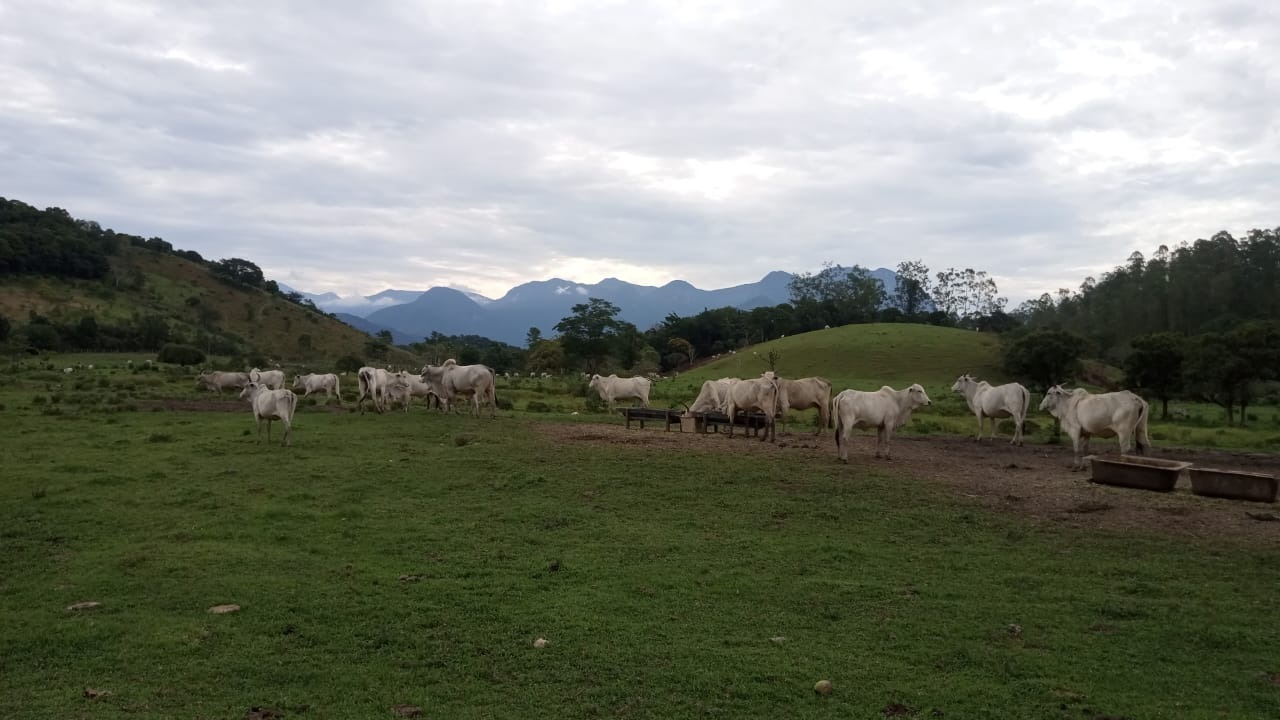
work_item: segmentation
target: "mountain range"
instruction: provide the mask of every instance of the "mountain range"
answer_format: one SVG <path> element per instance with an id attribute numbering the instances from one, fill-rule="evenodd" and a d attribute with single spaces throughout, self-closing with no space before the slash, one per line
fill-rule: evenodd
<path id="1" fill-rule="evenodd" d="M 447 335 L 479 335 L 516 345 L 523 345 L 529 328 L 537 327 L 547 336 L 554 336 L 553 326 L 572 312 L 572 306 L 593 297 L 610 301 L 620 308 L 619 317 L 644 331 L 673 313 L 686 317 L 710 309 L 730 307 L 746 310 L 789 302 L 790 272 L 772 271 L 757 282 L 712 290 L 702 290 L 683 280 L 674 280 L 660 287 L 634 284 L 611 277 L 594 284 L 577 283 L 559 278 L 530 282 L 514 287 L 497 300 L 472 292 L 446 287 L 433 287 L 424 291 L 390 289 L 365 297 L 343 298 L 333 293 L 313 294 L 280 285 L 283 291 L 297 292 L 346 323 L 371 334 L 389 329 L 397 345 L 422 340 L 434 331 Z M 895 271 L 880 267 L 870 273 L 883 283 L 887 294 L 892 294 L 897 284 Z"/>

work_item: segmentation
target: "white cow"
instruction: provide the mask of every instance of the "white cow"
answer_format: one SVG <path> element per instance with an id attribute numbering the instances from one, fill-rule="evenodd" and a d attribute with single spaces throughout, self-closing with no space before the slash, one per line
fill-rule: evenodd
<path id="1" fill-rule="evenodd" d="M 877 428 L 876 457 L 890 458 L 889 442 L 895 430 L 908 423 L 914 408 L 931 404 L 926 392 L 919 384 L 913 384 L 906 389 L 897 390 L 885 385 L 879 391 L 870 392 L 847 389 L 838 394 L 832 401 L 832 414 L 835 424 L 835 436 L 839 460 L 847 462 L 850 432 L 855 428 Z"/>
<path id="2" fill-rule="evenodd" d="M 589 382 L 589 387 L 596 390 L 603 401 L 607 403 L 610 411 L 614 409 L 617 400 L 635 399 L 639 401 L 642 407 L 648 407 L 651 382 L 648 378 L 638 376 L 625 378 L 620 378 L 615 374 L 605 377 L 595 373 Z"/>
<path id="3" fill-rule="evenodd" d="M 831 397 L 831 382 L 819 376 L 792 380 L 784 378 L 777 378 L 779 393 L 779 410 L 782 419 L 784 434 L 786 430 L 786 416 L 791 409 L 801 410 L 813 408 L 818 409 L 819 423 L 816 434 L 820 434 L 829 425 L 829 412 Z"/>
<path id="4" fill-rule="evenodd" d="M 1128 454 L 1132 443 L 1136 443 L 1137 454 L 1143 454 L 1151 445 L 1148 430 L 1149 406 L 1141 397 L 1127 390 L 1094 395 L 1081 388 L 1069 390 L 1057 385 L 1049 389 L 1039 408 L 1047 411 L 1058 420 L 1073 441 L 1074 457 L 1072 471 L 1083 469 L 1082 454 L 1088 452 L 1089 438 L 1095 435 L 1102 437 L 1118 437 L 1121 454 Z"/>
<path id="5" fill-rule="evenodd" d="M 280 419 L 284 426 L 284 436 L 282 444 L 286 446 L 291 445 L 291 425 L 297 404 L 297 397 L 292 391 L 283 389 L 270 389 L 257 383 L 251 382 L 242 389 L 240 399 L 249 399 L 258 428 L 258 436 L 261 441 L 262 420 L 267 420 L 267 441 L 271 441 L 271 421 Z"/>
<path id="6" fill-rule="evenodd" d="M 197 376 L 197 380 L 201 387 L 220 393 L 226 389 L 241 390 L 251 381 L 247 373 L 235 372 L 214 371 Z"/>
<path id="7" fill-rule="evenodd" d="M 1011 444 L 1023 445 L 1023 428 L 1030 402 L 1030 392 L 1020 383 L 1010 383 L 994 386 L 985 381 L 979 381 L 970 375 L 966 374 L 959 377 L 950 390 L 963 394 L 971 411 L 975 413 L 978 423 L 978 433 L 976 439 L 981 440 L 986 419 L 991 418 L 991 437 L 993 441 L 997 430 L 997 419 L 1013 417 L 1015 428 Z"/>
<path id="8" fill-rule="evenodd" d="M 387 369 L 364 366 L 358 370 L 359 394 L 357 401 L 357 406 L 362 414 L 364 413 L 363 401 L 367 397 L 371 399 L 375 410 L 380 414 L 385 410 L 386 402 L 386 389 L 392 379 L 392 375 Z"/>
<path id="9" fill-rule="evenodd" d="M 283 389 L 285 384 L 285 375 L 283 371 L 279 370 L 270 370 L 262 371 L 255 367 L 250 370 L 249 375 L 250 381 L 267 387 L 274 390 Z"/>
<path id="10" fill-rule="evenodd" d="M 391 381 L 386 392 L 389 403 L 403 402 L 405 411 L 408 412 L 414 397 L 423 397 L 429 409 L 432 405 L 432 400 L 435 399 L 439 407 L 439 398 L 422 375 L 416 375 L 404 370 L 393 374 Z"/>
<path id="11" fill-rule="evenodd" d="M 758 411 L 764 414 L 766 424 L 765 431 L 760 440 L 775 440 L 775 420 L 779 407 L 779 393 L 777 379 L 773 377 L 763 377 L 753 379 L 743 380 L 730 384 L 727 389 L 726 412 L 729 419 L 729 437 L 733 436 L 734 422 L 737 411 Z"/>
<path id="12" fill-rule="evenodd" d="M 336 374 L 331 373 L 327 374 L 309 374 L 296 376 L 292 387 L 304 389 L 303 397 L 309 396 L 313 392 L 323 392 L 327 397 L 336 397 L 341 405 L 340 382 Z"/>
<path id="13" fill-rule="evenodd" d="M 698 395 L 694 402 L 688 409 L 689 413 L 725 412 L 727 408 L 728 388 L 734 383 L 738 382 L 738 378 L 723 378 L 718 380 L 708 380 L 704 382 Z"/>
<path id="14" fill-rule="evenodd" d="M 448 359 L 440 366 L 426 365 L 422 371 L 422 376 L 432 392 L 450 408 L 458 396 L 472 396 L 474 403 L 474 413 L 479 416 L 483 404 L 487 403 L 491 410 L 491 417 L 496 417 L 496 373 L 490 368 L 484 365 L 459 365 L 452 359 Z"/>

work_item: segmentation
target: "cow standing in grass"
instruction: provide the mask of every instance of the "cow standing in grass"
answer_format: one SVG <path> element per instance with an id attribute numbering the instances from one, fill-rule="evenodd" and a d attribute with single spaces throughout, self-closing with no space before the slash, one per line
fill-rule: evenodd
<path id="1" fill-rule="evenodd" d="M 249 371 L 249 377 L 250 381 L 274 390 L 283 389 L 285 384 L 285 375 L 283 371 L 279 370 L 269 370 L 263 371 L 255 367 Z"/>
<path id="2" fill-rule="evenodd" d="M 1129 453 L 1132 445 L 1136 444 L 1136 452 L 1141 455 L 1151 446 L 1148 430 L 1149 404 L 1141 397 L 1127 390 L 1094 395 L 1081 388 L 1069 390 L 1057 385 L 1049 389 L 1039 407 L 1058 419 L 1062 428 L 1072 439 L 1074 452 L 1073 471 L 1084 469 L 1083 454 L 1088 452 L 1089 438 L 1095 435 L 1102 437 L 1117 437 L 1122 455 Z"/>
<path id="3" fill-rule="evenodd" d="M 234 372 L 215 371 L 199 375 L 197 379 L 199 386 L 220 394 L 224 389 L 242 390 L 251 380 L 248 374 L 243 372 Z"/>
<path id="4" fill-rule="evenodd" d="M 589 387 L 597 391 L 602 401 L 606 403 L 611 412 L 614 408 L 617 400 L 637 399 L 642 407 L 648 408 L 651 381 L 646 377 L 635 377 L 621 378 L 614 374 L 606 377 L 596 374 L 591 377 Z"/>
<path id="5" fill-rule="evenodd" d="M 970 375 L 966 374 L 959 377 L 950 389 L 964 395 L 969 408 L 977 416 L 978 426 L 977 440 L 981 441 L 986 419 L 991 419 L 991 437 L 993 441 L 997 430 L 997 420 L 1001 418 L 1013 418 L 1015 425 L 1014 434 L 1010 444 L 1023 445 L 1023 428 L 1030 402 L 1030 394 L 1027 388 L 1018 383 L 1010 383 L 994 386 L 985 381 L 979 381 Z"/>
<path id="6" fill-rule="evenodd" d="M 832 401 L 832 414 L 835 424 L 835 436 L 839 460 L 847 462 L 849 437 L 853 428 L 877 428 L 876 458 L 890 459 L 889 443 L 894 431 L 909 422 L 913 410 L 917 407 L 931 404 L 926 392 L 918 383 L 898 391 L 886 385 L 877 391 L 870 392 L 847 389 L 838 394 Z"/>
<path id="7" fill-rule="evenodd" d="M 309 396 L 313 392 L 323 392 L 328 397 L 336 397 L 341 405 L 340 382 L 336 374 L 331 373 L 327 374 L 309 374 L 296 376 L 293 385 L 294 389 L 299 388 L 304 390 L 303 397 Z"/>
<path id="8" fill-rule="evenodd" d="M 297 404 L 297 397 L 292 391 L 285 389 L 271 389 L 250 381 L 240 394 L 240 399 L 249 399 L 258 429 L 258 436 L 261 441 L 262 423 L 265 419 L 267 423 L 267 441 L 271 442 L 271 424 L 273 420 L 280 420 L 284 426 L 283 446 L 291 446 L 291 425 Z"/>

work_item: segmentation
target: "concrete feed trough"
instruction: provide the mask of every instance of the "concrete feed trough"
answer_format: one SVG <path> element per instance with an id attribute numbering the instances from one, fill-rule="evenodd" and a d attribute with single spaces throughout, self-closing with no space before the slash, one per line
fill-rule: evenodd
<path id="1" fill-rule="evenodd" d="M 1192 468 L 1189 472 L 1193 493 L 1200 495 L 1261 502 L 1275 502 L 1277 497 L 1277 479 L 1272 475 L 1261 473 L 1205 468 Z"/>
<path id="2" fill-rule="evenodd" d="M 1188 467 L 1193 463 L 1127 455 L 1116 456 L 1090 456 L 1092 481 L 1103 484 L 1166 492 L 1174 491 L 1180 472 Z"/>

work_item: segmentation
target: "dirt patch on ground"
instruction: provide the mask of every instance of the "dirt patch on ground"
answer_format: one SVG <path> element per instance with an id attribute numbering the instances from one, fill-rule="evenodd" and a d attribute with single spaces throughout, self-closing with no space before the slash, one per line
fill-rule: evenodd
<path id="1" fill-rule="evenodd" d="M 641 446 L 684 451 L 782 456 L 803 453 L 825 457 L 852 477 L 869 468 L 899 472 L 939 482 L 979 505 L 1030 517 L 1046 524 L 1122 532 L 1137 530 L 1179 537 L 1255 542 L 1280 547 L 1280 522 L 1266 522 L 1269 517 L 1280 518 L 1280 505 L 1193 496 L 1185 473 L 1172 494 L 1092 484 L 1089 471 L 1071 472 L 1071 446 L 1029 445 L 1015 448 L 1005 440 L 977 442 L 971 438 L 955 436 L 898 436 L 893 439 L 893 460 L 874 460 L 874 435 L 856 434 L 851 439 L 850 462 L 846 465 L 838 462 L 831 431 L 819 437 L 803 432 L 780 436 L 777 444 L 719 434 L 702 435 L 661 430 L 661 424 L 642 430 L 607 424 L 592 425 L 545 423 L 536 426 L 542 435 L 557 442 L 617 446 Z M 1200 466 L 1268 473 L 1280 476 L 1280 456 L 1265 453 L 1156 447 L 1150 456 L 1194 462 Z M 1094 452 L 1118 453 L 1114 440 L 1093 442 Z"/>

